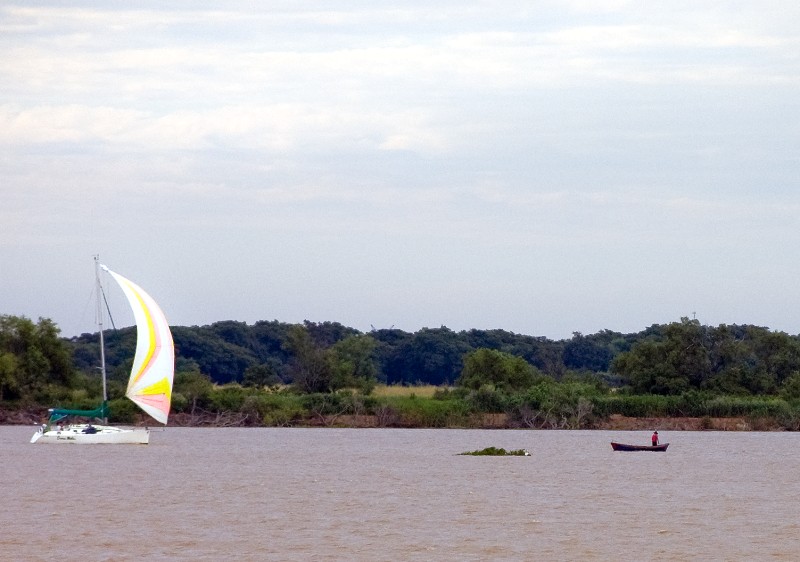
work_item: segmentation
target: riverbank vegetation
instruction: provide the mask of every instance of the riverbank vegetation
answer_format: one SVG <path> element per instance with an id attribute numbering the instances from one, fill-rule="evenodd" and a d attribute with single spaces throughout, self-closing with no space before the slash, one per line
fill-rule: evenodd
<path id="1" fill-rule="evenodd" d="M 719 428 L 718 419 L 735 419 L 734 428 L 800 430 L 800 338 L 757 326 L 705 326 L 683 317 L 679 322 L 652 326 L 634 335 L 605 331 L 556 341 L 498 330 L 475 330 L 455 332 L 444 327 L 409 333 L 394 329 L 360 332 L 337 323 L 305 324 L 221 322 L 201 327 L 172 327 L 176 350 L 176 370 L 171 425 L 422 427 L 596 428 L 613 427 L 622 420 L 646 419 L 650 425 L 665 424 L 665 420 L 694 419 L 692 427 Z M 99 374 L 99 334 L 86 334 L 68 339 L 59 337 L 58 327 L 46 318 L 35 322 L 23 317 L 0 316 L 0 424 L 41 422 L 47 407 L 95 408 L 102 392 Z M 106 332 L 110 406 L 115 423 L 146 423 L 136 407 L 122 396 L 135 348 L 134 328 Z"/>

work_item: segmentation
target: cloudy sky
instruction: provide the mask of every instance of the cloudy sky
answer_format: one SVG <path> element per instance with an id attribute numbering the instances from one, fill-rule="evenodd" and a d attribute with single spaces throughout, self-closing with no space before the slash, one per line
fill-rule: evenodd
<path id="1" fill-rule="evenodd" d="M 800 334 L 800 25 L 798 2 L 508 1 L 180 2 L 148 2 L 0 2 L 0 313 L 52 318 L 67 336 L 93 330 L 93 255 L 151 292 L 173 325 L 201 325 L 221 320 L 337 321 L 364 331 L 393 326 L 412 332 L 424 327 L 495 328 L 558 339 L 605 329 L 629 332 L 695 315 L 703 324 L 740 323 Z"/>

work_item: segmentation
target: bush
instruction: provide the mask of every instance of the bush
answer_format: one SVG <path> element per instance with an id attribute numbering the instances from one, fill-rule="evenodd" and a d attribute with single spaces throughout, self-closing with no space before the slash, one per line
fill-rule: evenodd
<path id="1" fill-rule="evenodd" d="M 306 409 L 302 406 L 300 397 L 296 395 L 276 393 L 259 393 L 248 396 L 245 400 L 243 406 L 243 412 L 251 414 L 253 418 L 259 419 L 264 426 L 282 426 L 293 425 L 301 420 L 306 413 Z"/>
<path id="2" fill-rule="evenodd" d="M 464 427 L 469 426 L 469 420 L 470 410 L 465 402 L 460 400 L 440 400 L 420 399 L 412 397 L 385 398 L 382 402 L 385 406 L 390 407 L 397 417 L 399 425 L 415 427 Z"/>
<path id="3" fill-rule="evenodd" d="M 597 396 L 592 398 L 595 413 L 605 417 L 615 414 L 631 417 L 743 417 L 786 419 L 790 420 L 796 409 L 783 399 L 771 397 L 739 396 L 722 395 L 716 396 L 698 391 L 690 391 L 678 396 L 648 395 L 617 395 Z"/>
<path id="4" fill-rule="evenodd" d="M 126 398 L 122 398 L 109 401 L 109 423 L 134 424 L 142 412 L 133 402 Z M 151 418 L 147 417 L 147 420 L 152 421 Z"/>
<path id="5" fill-rule="evenodd" d="M 207 397 L 207 403 L 204 403 L 204 407 L 217 412 L 241 412 L 246 398 L 252 393 L 234 382 L 214 389 Z"/>
<path id="6" fill-rule="evenodd" d="M 657 395 L 608 395 L 604 396 L 596 396 L 592 398 L 595 414 L 606 417 L 612 414 L 617 414 L 629 417 L 660 417 L 667 416 L 670 409 L 676 409 L 670 404 L 676 402 L 676 397 Z"/>
<path id="7" fill-rule="evenodd" d="M 503 392 L 496 389 L 489 385 L 484 385 L 477 390 L 470 391 L 466 398 L 466 402 L 471 410 L 484 413 L 501 413 L 506 411 L 508 407 L 508 396 Z"/>
<path id="8" fill-rule="evenodd" d="M 341 414 L 348 410 L 348 406 L 346 396 L 337 393 L 333 394 L 329 393 L 315 393 L 301 396 L 301 404 L 304 409 L 316 415 L 328 415 Z"/>

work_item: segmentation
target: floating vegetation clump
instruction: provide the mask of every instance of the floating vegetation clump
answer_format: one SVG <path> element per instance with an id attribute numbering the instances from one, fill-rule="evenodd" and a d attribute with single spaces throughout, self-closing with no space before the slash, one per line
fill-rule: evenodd
<path id="1" fill-rule="evenodd" d="M 504 448 L 488 447 L 487 448 L 470 452 L 459 453 L 462 455 L 481 456 L 530 456 L 530 453 L 524 449 L 512 450 L 508 451 Z"/>

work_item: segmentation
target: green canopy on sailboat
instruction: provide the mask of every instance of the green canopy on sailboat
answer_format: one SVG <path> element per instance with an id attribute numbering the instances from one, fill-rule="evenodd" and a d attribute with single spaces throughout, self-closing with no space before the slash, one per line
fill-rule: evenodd
<path id="1" fill-rule="evenodd" d="M 107 418 L 109 414 L 109 410 L 107 402 L 103 402 L 99 408 L 92 410 L 80 410 L 53 408 L 49 409 L 50 415 L 50 423 L 53 423 L 68 416 L 77 416 L 102 419 Z"/>

